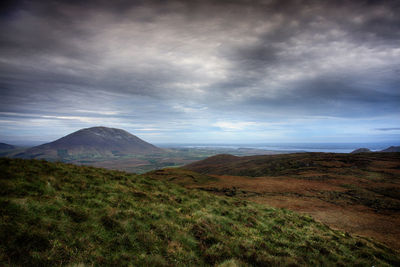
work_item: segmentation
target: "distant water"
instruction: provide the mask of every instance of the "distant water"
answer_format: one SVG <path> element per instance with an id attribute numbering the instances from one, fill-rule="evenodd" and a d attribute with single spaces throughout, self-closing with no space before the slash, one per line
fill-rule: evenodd
<path id="1" fill-rule="evenodd" d="M 391 146 L 400 144 L 388 143 L 279 143 L 267 143 L 263 144 L 165 144 L 159 145 L 165 147 L 205 148 L 228 149 L 251 148 L 278 151 L 293 151 L 322 152 L 345 153 L 349 153 L 356 149 L 361 148 L 368 148 L 373 151 L 379 151 Z"/>

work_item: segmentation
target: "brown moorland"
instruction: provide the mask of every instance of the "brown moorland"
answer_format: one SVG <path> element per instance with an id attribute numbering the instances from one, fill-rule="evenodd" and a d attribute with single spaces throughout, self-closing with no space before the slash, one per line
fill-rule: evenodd
<path id="1" fill-rule="evenodd" d="M 280 208 L 286 208 L 310 215 L 331 227 L 347 231 L 351 233 L 373 238 L 395 249 L 400 250 L 400 153 L 371 153 L 349 154 L 323 153 L 297 153 L 295 154 L 238 157 L 230 155 L 219 155 L 187 165 L 180 169 L 167 169 L 155 171 L 147 174 L 152 177 L 177 183 L 190 188 L 194 188 L 212 192 L 216 194 L 246 199 Z"/>

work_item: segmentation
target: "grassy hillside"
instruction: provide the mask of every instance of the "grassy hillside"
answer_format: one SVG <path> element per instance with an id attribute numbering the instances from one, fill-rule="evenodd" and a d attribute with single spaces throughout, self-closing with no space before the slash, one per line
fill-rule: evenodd
<path id="1" fill-rule="evenodd" d="M 187 165 L 185 169 L 201 173 L 200 175 L 211 175 L 217 180 L 195 185 L 192 182 L 182 186 L 201 189 L 218 194 L 223 194 L 257 202 L 275 207 L 286 208 L 311 215 L 316 219 L 334 227 L 354 233 L 371 237 L 400 251 L 400 153 L 380 153 L 372 152 L 355 154 L 319 153 L 304 153 L 281 155 L 238 157 L 227 155 L 219 155 Z"/>
<path id="2" fill-rule="evenodd" d="M 206 175 L 197 173 L 192 171 L 180 168 L 166 168 L 149 172 L 143 175 L 142 177 L 160 180 L 174 183 L 180 185 L 184 186 L 193 185 L 202 185 L 211 182 L 215 182 L 219 180 L 211 176 Z"/>
<path id="3" fill-rule="evenodd" d="M 382 245 L 332 229 L 311 219 L 283 209 L 276 209 L 233 198 L 221 197 L 197 190 L 189 190 L 170 183 L 154 180 L 145 176 L 138 176 L 116 171 L 34 160 L 0 159 L 0 265 L 48 266 L 81 264 L 88 265 L 175 266 L 237 266 L 300 265 L 377 266 L 400 265 L 400 258 L 396 253 Z"/>
<path id="4" fill-rule="evenodd" d="M 237 157 L 230 155 L 218 155 L 187 165 L 183 168 L 200 173 L 207 174 L 227 175 L 256 177 L 267 176 L 295 175 L 310 171 L 316 171 L 328 173 L 333 172 L 337 174 L 347 174 L 352 173 L 356 175 L 362 175 L 364 171 L 370 171 L 374 172 L 378 169 L 385 169 L 388 162 L 393 165 L 388 167 L 399 170 L 400 166 L 400 153 L 380 153 L 374 152 L 372 153 L 346 154 L 332 153 L 299 153 L 279 155 L 271 155 L 251 156 Z M 382 171 L 388 178 L 393 174 Z"/>

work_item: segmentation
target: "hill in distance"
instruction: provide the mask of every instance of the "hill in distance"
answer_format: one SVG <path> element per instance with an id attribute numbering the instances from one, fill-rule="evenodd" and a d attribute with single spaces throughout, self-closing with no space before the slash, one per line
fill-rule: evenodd
<path id="1" fill-rule="evenodd" d="M 20 153 L 25 150 L 25 148 L 12 145 L 5 143 L 0 143 L 0 157 L 5 157 L 3 156 L 11 157 L 16 154 Z"/>
<path id="2" fill-rule="evenodd" d="M 93 127 L 79 130 L 55 141 L 34 147 L 31 148 L 15 156 L 18 157 L 25 158 L 50 159 L 66 159 L 89 158 L 104 158 L 116 156 L 129 155 L 161 153 L 163 150 L 121 129 L 102 127 Z"/>
<path id="3" fill-rule="evenodd" d="M 381 151 L 382 152 L 400 152 L 400 146 L 391 146 Z"/>
<path id="4" fill-rule="evenodd" d="M 0 151 L 7 150 L 12 150 L 17 148 L 16 146 L 4 143 L 0 143 Z"/>
<path id="5" fill-rule="evenodd" d="M 372 152 L 370 149 L 366 148 L 359 148 L 355 150 L 350 153 L 356 154 L 354 153 L 367 153 Z"/>
<path id="6" fill-rule="evenodd" d="M 376 151 L 379 152 L 400 152 L 400 146 L 391 146 L 387 148 L 380 151 Z M 373 152 L 370 149 L 366 148 L 359 148 L 355 150 L 350 153 L 366 153 Z"/>
<path id="7" fill-rule="evenodd" d="M 184 166 L 183 168 L 203 174 L 228 175 L 258 177 L 267 176 L 290 175 L 313 170 L 324 172 L 339 171 L 338 168 L 346 168 L 359 170 L 373 163 L 390 159 L 396 166 L 400 164 L 398 153 L 377 152 L 365 153 L 334 153 L 309 152 L 305 153 L 300 153 L 273 155 L 262 155 L 238 157 L 227 154 L 216 155 L 203 160 L 197 161 Z"/>
<path id="8" fill-rule="evenodd" d="M 400 257 L 395 251 L 379 243 L 336 230 L 315 221 L 310 217 L 283 209 L 277 209 L 232 197 L 219 196 L 199 190 L 186 189 L 170 182 L 153 180 L 145 174 L 141 176 L 121 172 L 76 165 L 35 160 L 12 159 L 0 158 L 0 265 L 7 266 L 221 266 L 400 266 Z M 206 182 L 209 178 L 184 171 L 187 180 Z"/>

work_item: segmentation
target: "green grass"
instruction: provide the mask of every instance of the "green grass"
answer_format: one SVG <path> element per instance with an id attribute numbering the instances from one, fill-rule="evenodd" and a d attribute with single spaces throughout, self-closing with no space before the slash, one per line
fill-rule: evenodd
<path id="1" fill-rule="evenodd" d="M 180 168 L 166 168 L 164 169 L 151 171 L 147 173 L 142 175 L 142 177 L 154 179 L 161 180 L 184 186 L 195 185 L 200 185 L 209 182 L 217 181 L 218 179 L 207 175 L 201 174 Z"/>
<path id="2" fill-rule="evenodd" d="M 171 266 L 268 266 L 272 265 L 291 266 L 305 265 L 310 266 L 387 266 L 400 264 L 400 258 L 395 252 L 377 243 L 334 230 L 307 217 L 282 209 L 275 209 L 232 198 L 219 197 L 205 192 L 185 189 L 177 185 L 123 172 L 34 160 L 0 159 L 0 265 L 46 266 L 65 265 Z"/>

